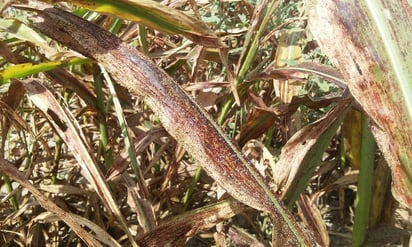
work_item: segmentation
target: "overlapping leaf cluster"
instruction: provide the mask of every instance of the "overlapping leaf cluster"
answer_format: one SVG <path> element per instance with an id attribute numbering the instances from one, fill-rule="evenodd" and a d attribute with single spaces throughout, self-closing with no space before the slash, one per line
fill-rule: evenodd
<path id="1" fill-rule="evenodd" d="M 294 236 L 316 240 L 319 245 L 362 243 L 366 236 L 363 225 L 370 215 L 368 243 L 405 241 L 410 233 L 393 225 L 396 202 L 390 194 L 391 175 L 383 156 L 378 152 L 368 126 L 368 112 L 353 99 L 346 85 L 348 71 L 343 71 L 344 79 L 321 52 L 307 25 L 309 20 L 304 7 L 313 7 L 315 3 L 304 4 L 300 1 L 174 1 L 166 3 L 151 1 L 119 1 L 34 1 L 18 4 L 11 1 L 3 4 L 1 21 L 1 85 L 0 112 L 1 122 L 0 171 L 3 177 L 0 217 L 1 244 L 42 246 L 46 244 L 67 245 L 82 243 L 92 246 L 106 245 L 111 246 L 162 246 L 168 243 L 177 246 L 267 245 L 287 241 L 271 233 L 287 225 Z M 227 149 L 240 148 L 259 174 L 251 177 L 253 181 L 236 177 L 247 168 L 239 167 L 225 172 L 233 181 L 217 180 L 224 172 L 214 172 L 220 166 L 204 167 L 198 150 L 187 150 L 187 140 L 179 134 L 172 135 L 167 120 L 173 105 L 167 109 L 148 107 L 147 98 L 134 92 L 118 75 L 110 74 L 111 66 L 95 57 L 87 58 L 57 42 L 45 37 L 36 25 L 38 12 L 48 7 L 44 2 L 53 2 L 59 8 L 72 13 L 111 32 L 155 62 L 157 67 L 167 72 L 210 116 L 203 121 L 216 121 L 232 140 Z M 369 170 L 360 175 L 367 184 L 359 184 L 359 191 L 372 198 L 373 205 L 357 206 L 358 212 L 365 212 L 365 219 L 357 220 L 351 237 L 353 220 L 351 213 L 355 206 L 352 194 L 357 191 L 359 166 Z M 228 196 L 248 195 L 256 182 L 270 199 L 239 200 L 251 208 Z M 266 202 L 275 204 L 281 199 L 288 208 L 266 209 Z M 395 194 L 405 207 L 406 190 L 397 190 Z M 195 126 L 191 119 L 174 120 L 183 126 Z M 295 228 L 299 223 L 310 234 L 302 235 Z M 380 240 L 373 231 L 391 231 Z M 137 66 L 148 66 L 131 57 L 126 58 Z M 219 157 L 224 154 L 215 149 L 216 160 L 231 160 Z M 407 153 L 400 158 L 407 165 Z M 279 213 L 281 220 L 273 216 L 273 212 Z M 204 142 L 212 145 L 205 134 Z M 158 100 L 168 103 L 167 97 Z M 349 77 L 353 86 L 357 81 Z M 400 172 L 400 179 L 408 178 Z"/>

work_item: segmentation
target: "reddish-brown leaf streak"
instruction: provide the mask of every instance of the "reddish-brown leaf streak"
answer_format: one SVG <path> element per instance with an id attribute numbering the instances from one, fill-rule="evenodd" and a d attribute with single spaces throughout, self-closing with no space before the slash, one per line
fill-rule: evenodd
<path id="1" fill-rule="evenodd" d="M 412 25 L 412 7 L 407 0 L 391 1 L 387 0 L 379 1 L 375 4 L 382 4 L 377 13 L 383 12 L 382 22 L 393 29 L 387 28 L 387 33 L 381 34 L 374 18 L 375 10 L 371 10 L 364 1 L 324 0 L 304 0 L 308 10 L 310 28 L 323 50 L 341 71 L 354 98 L 358 101 L 375 125 L 379 127 L 382 131 L 375 127 L 373 133 L 382 152 L 391 167 L 393 178 L 393 191 L 396 198 L 405 205 L 412 206 L 412 197 L 410 191 L 412 181 L 410 169 L 412 157 L 411 147 L 412 143 L 412 136 L 404 133 L 410 133 L 411 129 L 409 116 L 401 86 L 398 82 L 393 60 L 382 39 L 388 39 L 399 45 L 400 55 L 410 56 L 409 48 L 411 43 L 409 33 L 403 37 L 399 37 L 401 33 Z"/>
<path id="2" fill-rule="evenodd" d="M 146 102 L 159 117 L 165 129 L 193 155 L 208 174 L 212 177 L 230 194 L 239 201 L 257 209 L 269 212 L 276 223 L 275 234 L 282 245 L 313 245 L 313 240 L 304 233 L 301 228 L 294 220 L 288 211 L 270 189 L 254 166 L 247 162 L 237 149 L 220 129 L 184 90 L 150 60 L 112 34 L 76 16 L 57 9 L 45 9 L 41 14 L 35 25 L 40 31 L 73 49 L 101 63 L 116 81 L 127 88 L 133 94 L 143 96 Z"/>

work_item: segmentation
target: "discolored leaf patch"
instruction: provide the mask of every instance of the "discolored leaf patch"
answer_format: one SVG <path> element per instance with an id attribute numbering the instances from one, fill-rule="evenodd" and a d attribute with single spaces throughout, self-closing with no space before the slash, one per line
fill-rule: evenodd
<path id="1" fill-rule="evenodd" d="M 409 0 L 395 1 L 384 0 L 374 1 L 329 1 L 305 0 L 306 7 L 308 11 L 310 28 L 324 52 L 330 57 L 332 61 L 340 70 L 352 94 L 373 121 L 372 131 L 379 147 L 391 168 L 393 180 L 392 192 L 398 201 L 406 206 L 411 207 L 412 203 L 412 99 L 412 52 L 409 48 L 412 37 L 412 33 L 404 30 L 410 30 L 412 23 L 412 7 Z"/>

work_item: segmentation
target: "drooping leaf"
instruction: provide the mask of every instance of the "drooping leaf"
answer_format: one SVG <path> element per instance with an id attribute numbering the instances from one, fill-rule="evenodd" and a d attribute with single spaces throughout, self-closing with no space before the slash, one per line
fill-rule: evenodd
<path id="1" fill-rule="evenodd" d="M 322 217 L 321 213 L 319 209 L 312 200 L 310 200 L 308 196 L 303 193 L 301 193 L 296 203 L 299 211 L 299 213 L 302 217 L 303 221 L 305 221 L 307 226 L 309 226 L 311 231 L 314 232 L 314 236 L 317 240 L 320 246 L 329 246 L 330 243 L 329 236 L 327 229 Z"/>
<path id="2" fill-rule="evenodd" d="M 242 146 L 249 140 L 260 137 L 264 133 L 277 121 L 278 121 L 278 117 L 272 112 L 270 110 L 257 108 L 252 113 L 248 118 L 246 123 L 242 127 L 239 137 L 239 145 Z"/>
<path id="3" fill-rule="evenodd" d="M 67 60 L 61 61 L 54 61 L 37 64 L 27 63 L 19 64 L 8 67 L 0 72 L 0 85 L 6 83 L 9 79 L 13 78 L 17 79 L 18 78 L 22 78 L 30 75 L 37 74 L 41 72 L 49 71 L 55 69 L 65 66 L 80 64 L 86 63 L 91 61 L 88 59 L 75 57 Z"/>
<path id="4" fill-rule="evenodd" d="M 93 222 L 91 220 L 84 217 L 78 216 L 80 215 L 70 213 L 69 216 L 73 218 L 76 222 L 77 223 L 82 226 L 85 226 L 93 232 L 96 233 L 94 237 L 106 246 L 113 247 L 121 247 L 121 245 L 104 229 L 100 226 Z M 55 222 L 55 221 L 60 218 L 56 216 L 51 212 L 44 212 L 31 220 L 35 222 L 37 221 L 48 222 Z"/>
<path id="5" fill-rule="evenodd" d="M 22 82 L 29 94 L 29 96 L 32 101 L 43 113 L 48 119 L 59 135 L 70 149 L 76 159 L 84 171 L 85 177 L 93 187 L 103 202 L 104 204 L 117 219 L 126 233 L 132 246 L 137 246 L 128 228 L 125 220 L 119 209 L 117 203 L 114 199 L 108 185 L 105 181 L 103 175 L 94 158 L 89 152 L 90 148 L 84 142 L 85 137 L 80 130 L 80 127 L 74 119 L 74 117 L 62 108 L 49 90 L 37 81 L 28 79 Z"/>
<path id="6" fill-rule="evenodd" d="M 242 127 L 239 134 L 238 140 L 238 144 L 242 147 L 248 141 L 260 137 L 263 133 L 267 132 L 268 129 L 273 126 L 276 121 L 280 118 L 278 116 L 283 112 L 280 110 L 274 109 L 267 107 L 264 101 L 257 95 L 251 90 L 247 90 L 250 99 L 254 104 L 256 106 L 252 113 L 249 116 L 246 122 Z"/>
<path id="7" fill-rule="evenodd" d="M 278 185 L 282 191 L 288 206 L 291 207 L 294 203 L 299 195 L 303 190 L 312 176 L 315 169 L 322 159 L 323 153 L 329 145 L 331 141 L 342 121 L 351 104 L 350 100 L 344 100 L 325 116 L 319 120 L 311 124 L 306 126 L 296 133 L 286 144 L 283 148 L 279 160 L 276 165 L 275 178 Z"/>
<path id="8" fill-rule="evenodd" d="M 35 21 L 35 26 L 42 32 L 75 50 L 100 62 L 117 82 L 123 85 L 136 95 L 144 96 L 146 104 L 157 114 L 164 127 L 202 166 L 208 174 L 212 177 L 230 194 L 236 199 L 252 207 L 269 212 L 274 222 L 274 235 L 279 244 L 308 245 L 314 244 L 312 238 L 306 235 L 288 211 L 274 194 L 254 166 L 247 161 L 221 130 L 192 98 L 175 82 L 163 71 L 158 68 L 155 64 L 137 51 L 110 33 L 82 19 L 63 11 L 56 9 L 45 9 Z"/>
<path id="9" fill-rule="evenodd" d="M 96 108 L 96 101 L 93 92 L 86 85 L 81 83 L 74 77 L 72 73 L 64 69 L 65 63 L 70 64 L 70 59 L 76 63 L 76 58 L 72 57 L 61 61 L 60 62 L 54 61 L 50 63 L 46 62 L 46 64 L 37 64 L 38 67 L 32 67 L 32 61 L 28 58 L 15 54 L 12 49 L 12 45 L 0 41 L 0 53 L 3 58 L 9 62 L 18 65 L 7 77 L 14 78 L 18 78 L 36 73 L 37 72 L 44 72 L 45 76 L 49 78 L 50 80 L 76 92 L 87 104 L 93 108 Z M 34 45 L 38 46 L 41 45 L 37 40 L 37 36 L 28 35 L 26 41 L 30 42 Z M 55 51 L 49 51 L 47 57 L 50 58 L 55 55 Z M 19 71 L 20 66 L 26 67 L 26 71 Z M 48 48 L 43 47 L 45 51 Z M 80 63 L 81 59 L 77 59 Z M 15 100 L 18 98 L 12 98 Z M 20 65 L 25 64 L 27 65 Z"/>
<path id="10" fill-rule="evenodd" d="M 6 160 L 0 158 L 0 172 L 8 176 L 13 179 L 33 194 L 42 207 L 51 212 L 61 219 L 86 243 L 91 246 L 103 246 L 87 231 L 81 227 L 79 223 L 72 217 L 73 215 L 69 214 L 61 208 L 56 205 L 52 200 L 48 198 L 42 193 L 25 178 L 14 165 Z"/>
<path id="11" fill-rule="evenodd" d="M 198 44 L 208 47 L 223 47 L 225 46 L 213 31 L 203 22 L 185 14 L 183 12 L 167 6 L 155 1 L 149 0 L 75 0 L 70 2 L 79 6 L 101 13 L 112 15 L 122 19 L 134 21 L 164 32 L 175 34 L 181 34 Z M 52 1 L 56 3 L 61 1 Z"/>
<path id="12" fill-rule="evenodd" d="M 305 74 L 308 75 L 315 75 L 325 80 L 335 84 L 337 86 L 342 89 L 346 87 L 346 84 L 343 79 L 342 76 L 337 69 L 321 64 L 313 62 L 303 62 L 303 63 L 293 66 L 286 67 L 282 68 L 268 68 L 267 71 L 258 76 L 264 78 L 272 78 L 276 79 L 281 78 L 286 78 L 307 79 L 301 75 Z"/>
<path id="13" fill-rule="evenodd" d="M 412 6 L 410 1 L 406 0 L 393 1 L 387 0 L 370 1 L 366 0 L 359 1 L 329 0 L 305 0 L 309 16 L 309 25 L 321 48 L 340 70 L 352 94 L 373 121 L 372 131 L 379 147 L 391 168 L 393 179 L 392 191 L 397 200 L 404 205 L 412 208 L 412 82 L 412 51 L 410 47 L 412 40 L 412 32 L 407 31 L 412 27 Z"/>
<path id="14" fill-rule="evenodd" d="M 21 40 L 28 41 L 35 44 L 39 47 L 43 49 L 45 53 L 50 55 L 54 53 L 54 49 L 48 45 L 47 41 L 37 32 L 28 26 L 24 23 L 17 19 L 7 18 L 0 18 L 0 30 L 6 32 L 10 35 L 15 37 Z"/>
<path id="15" fill-rule="evenodd" d="M 185 213 L 161 223 L 156 229 L 142 237 L 139 241 L 141 246 L 167 246 L 167 244 L 172 244 L 172 246 L 176 246 L 176 242 L 178 241 L 194 235 L 203 230 L 206 230 L 244 210 L 244 205 L 232 199 L 229 199 L 197 209 Z"/>

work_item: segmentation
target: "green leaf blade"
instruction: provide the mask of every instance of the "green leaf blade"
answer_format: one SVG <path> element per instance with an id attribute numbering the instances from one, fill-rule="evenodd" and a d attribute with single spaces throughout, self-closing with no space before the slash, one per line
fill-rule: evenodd
<path id="1" fill-rule="evenodd" d="M 73 3 L 82 7 L 101 13 L 112 15 L 124 19 L 140 23 L 158 30 L 168 33 L 177 34 L 181 34 L 198 44 L 208 47 L 223 47 L 225 46 L 217 35 L 204 23 L 183 13 L 183 12 L 151 0 L 120 0 L 116 1 L 102 0 L 88 0 L 84 1 L 76 0 Z"/>

